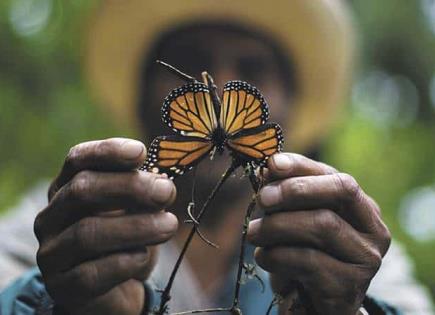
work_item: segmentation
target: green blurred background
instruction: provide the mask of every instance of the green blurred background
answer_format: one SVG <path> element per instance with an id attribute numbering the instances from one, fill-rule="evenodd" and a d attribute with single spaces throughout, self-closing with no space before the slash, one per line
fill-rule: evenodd
<path id="1" fill-rule="evenodd" d="M 416 262 L 418 278 L 429 287 L 435 298 L 435 53 L 435 0 L 355 0 L 350 2 L 354 10 L 355 22 L 359 32 L 359 53 L 357 70 L 347 109 L 343 113 L 342 122 L 325 145 L 323 159 L 336 167 L 355 176 L 365 190 L 379 202 L 395 239 L 403 243 Z M 70 146 L 85 140 L 115 136 L 129 136 L 128 132 L 114 128 L 105 116 L 94 106 L 82 74 L 81 61 L 83 50 L 82 40 L 88 17 L 96 1 L 82 0 L 69 1 L 51 0 L 2 0 L 0 4 L 0 211 L 4 211 L 15 204 L 23 193 L 41 179 L 53 178 Z"/>

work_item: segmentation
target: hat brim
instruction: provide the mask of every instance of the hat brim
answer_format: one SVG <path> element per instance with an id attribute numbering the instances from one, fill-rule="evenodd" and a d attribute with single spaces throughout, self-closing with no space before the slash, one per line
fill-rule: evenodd
<path id="1" fill-rule="evenodd" d="M 337 112 L 341 106 L 349 84 L 353 53 L 353 39 L 352 26 L 347 9 L 341 1 L 325 0 L 279 0 L 274 2 L 253 0 L 234 1 L 228 0 L 213 1 L 195 0 L 184 1 L 152 0 L 128 0 L 123 1 L 105 1 L 95 12 L 89 34 L 86 58 L 86 66 L 92 89 L 103 105 L 113 116 L 116 124 L 139 131 L 139 126 L 137 106 L 140 72 L 144 57 L 155 40 L 162 32 L 188 22 L 210 20 L 236 23 L 262 30 L 273 37 L 292 59 L 296 66 L 297 96 L 292 102 L 293 109 L 287 128 L 286 142 L 290 150 L 303 152 L 319 142 L 329 129 L 337 116 Z"/>

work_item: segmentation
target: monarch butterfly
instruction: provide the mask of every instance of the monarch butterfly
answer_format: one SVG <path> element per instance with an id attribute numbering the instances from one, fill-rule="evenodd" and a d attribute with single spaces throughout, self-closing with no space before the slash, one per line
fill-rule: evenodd
<path id="1" fill-rule="evenodd" d="M 275 123 L 266 123 L 269 117 L 268 105 L 258 89 L 244 81 L 229 81 L 224 85 L 222 103 L 216 94 L 216 88 L 210 75 L 204 72 L 203 77 L 204 83 L 198 81 L 192 77 L 165 63 L 157 61 L 189 82 L 171 91 L 164 101 L 162 108 L 162 120 L 178 135 L 166 136 L 161 136 L 154 139 L 150 146 L 147 158 L 141 169 L 157 173 L 166 173 L 171 179 L 184 173 L 192 168 L 211 152 L 215 151 L 222 152 L 225 147 L 229 149 L 233 158 L 241 164 L 253 163 L 258 166 L 263 166 L 269 156 L 281 150 L 283 141 L 282 131 L 279 125 Z"/>

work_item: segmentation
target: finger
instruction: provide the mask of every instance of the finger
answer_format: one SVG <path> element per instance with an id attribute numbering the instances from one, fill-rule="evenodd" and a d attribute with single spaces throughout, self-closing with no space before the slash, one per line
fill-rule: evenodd
<path id="1" fill-rule="evenodd" d="M 336 174 L 317 176 L 294 177 L 274 182 L 262 188 L 259 195 L 259 203 L 265 209 L 266 213 L 270 213 L 280 211 L 290 211 L 320 209 L 331 209 L 335 211 L 359 231 L 368 232 L 374 232 L 378 230 L 381 222 L 378 211 L 374 209 L 378 207 L 366 195 L 352 176 L 341 173 Z"/>
<path id="2" fill-rule="evenodd" d="M 266 177 L 268 181 L 272 181 L 277 179 L 281 179 L 291 177 L 303 176 L 326 175 L 330 174 L 337 173 L 337 170 L 330 166 L 321 162 L 315 161 L 304 156 L 299 154 L 293 153 L 276 153 L 268 160 Z"/>
<path id="3" fill-rule="evenodd" d="M 285 287 L 285 283 L 277 284 L 277 278 L 280 278 L 282 282 L 287 282 L 296 281 L 300 282 L 312 298 L 317 310 L 322 309 L 322 306 L 329 307 L 321 314 L 335 314 L 328 311 L 335 309 L 344 310 L 344 307 L 359 305 L 353 300 L 349 302 L 348 298 L 363 298 L 360 292 L 365 292 L 373 275 L 373 271 L 368 271 L 366 266 L 351 265 L 341 262 L 322 252 L 314 249 L 289 247 L 274 247 L 269 249 L 257 248 L 255 252 L 255 257 L 258 264 L 263 268 L 275 276 L 275 287 Z M 330 308 L 329 303 L 340 304 L 341 301 L 343 304 Z"/>
<path id="4" fill-rule="evenodd" d="M 138 141 L 124 138 L 112 138 L 104 140 L 85 142 L 77 145 L 70 149 L 60 173 L 51 185 L 49 191 L 49 199 L 66 183 L 76 174 L 83 170 L 113 171 L 120 170 L 131 170 L 140 166 L 144 160 L 146 155 L 146 150 L 144 144 Z"/>
<path id="5" fill-rule="evenodd" d="M 84 263 L 68 271 L 47 277 L 46 282 L 47 289 L 49 293 L 57 303 L 65 305 L 77 305 L 77 303 L 85 303 L 95 297 L 102 295 L 121 283 L 133 278 L 137 274 L 141 274 L 147 267 L 149 257 L 148 253 L 139 252 L 135 253 L 126 253 L 114 254 L 97 260 Z"/>
<path id="6" fill-rule="evenodd" d="M 158 212 L 160 213 L 139 214 L 117 217 L 91 217 L 85 218 L 68 228 L 56 237 L 47 241 L 39 248 L 37 256 L 38 265 L 43 272 L 50 273 L 69 269 L 87 260 L 94 259 L 110 253 L 131 251 L 136 250 L 142 250 L 148 246 L 158 244 L 166 241 L 174 235 L 178 226 L 178 222 L 176 216 L 167 212 Z"/>
<path id="7" fill-rule="evenodd" d="M 144 298 L 146 293 L 144 287 L 143 282 L 134 280 L 128 280 L 115 287 L 102 295 L 94 298 L 86 304 L 81 303 L 68 307 L 69 314 L 91 315 L 100 314 L 108 315 L 131 314 L 140 314 L 146 307 Z"/>
<path id="8" fill-rule="evenodd" d="M 381 257 L 377 244 L 373 244 L 368 240 L 362 237 L 356 230 L 333 211 L 324 209 L 310 211 L 282 212 L 268 215 L 261 219 L 257 219 L 250 222 L 248 233 L 249 240 L 255 245 L 260 247 L 283 246 L 300 246 L 314 248 L 318 249 L 344 262 L 353 263 L 365 263 L 370 264 L 374 261 L 378 261 Z"/>
<path id="9" fill-rule="evenodd" d="M 176 188 L 172 181 L 161 175 L 139 171 L 134 171 L 119 173 L 107 173 L 88 171 L 83 171 L 78 174 L 66 185 L 59 191 L 44 210 L 40 212 L 35 220 L 35 235 L 42 238 L 46 235 L 51 235 L 60 232 L 66 227 L 77 221 L 82 217 L 94 215 L 98 212 L 109 211 L 119 209 L 137 209 L 149 211 L 154 211 L 159 210 L 173 202 L 176 195 Z"/>
<path id="10" fill-rule="evenodd" d="M 254 255 L 257 264 L 265 270 L 271 273 L 279 274 L 283 277 L 305 283 L 310 281 L 317 282 L 319 286 L 322 282 L 330 283 L 336 281 L 332 275 L 332 271 L 342 274 L 342 279 L 347 268 L 345 263 L 341 262 L 318 250 L 310 248 L 298 247 L 293 247 L 277 246 L 269 248 L 256 248 Z"/>

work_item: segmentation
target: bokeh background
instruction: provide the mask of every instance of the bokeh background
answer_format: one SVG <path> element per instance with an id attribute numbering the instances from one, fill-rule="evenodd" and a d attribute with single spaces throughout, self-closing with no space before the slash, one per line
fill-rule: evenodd
<path id="1" fill-rule="evenodd" d="M 366 191 L 380 203 L 386 221 L 395 239 L 403 243 L 415 261 L 418 278 L 429 287 L 435 298 L 435 0 L 354 0 L 349 2 L 352 6 L 359 35 L 359 54 L 356 74 L 348 105 L 341 118 L 341 122 L 325 145 L 323 159 L 340 169 L 354 175 Z M 131 136 L 124 130 L 116 129 L 102 112 L 95 107 L 82 74 L 83 36 L 87 26 L 87 19 L 96 1 L 82 0 L 69 1 L 53 0 L 1 0 L 0 5 L 0 212 L 4 212 L 15 204 L 25 192 L 39 181 L 53 177 L 70 147 L 85 140 L 115 136 Z"/>

